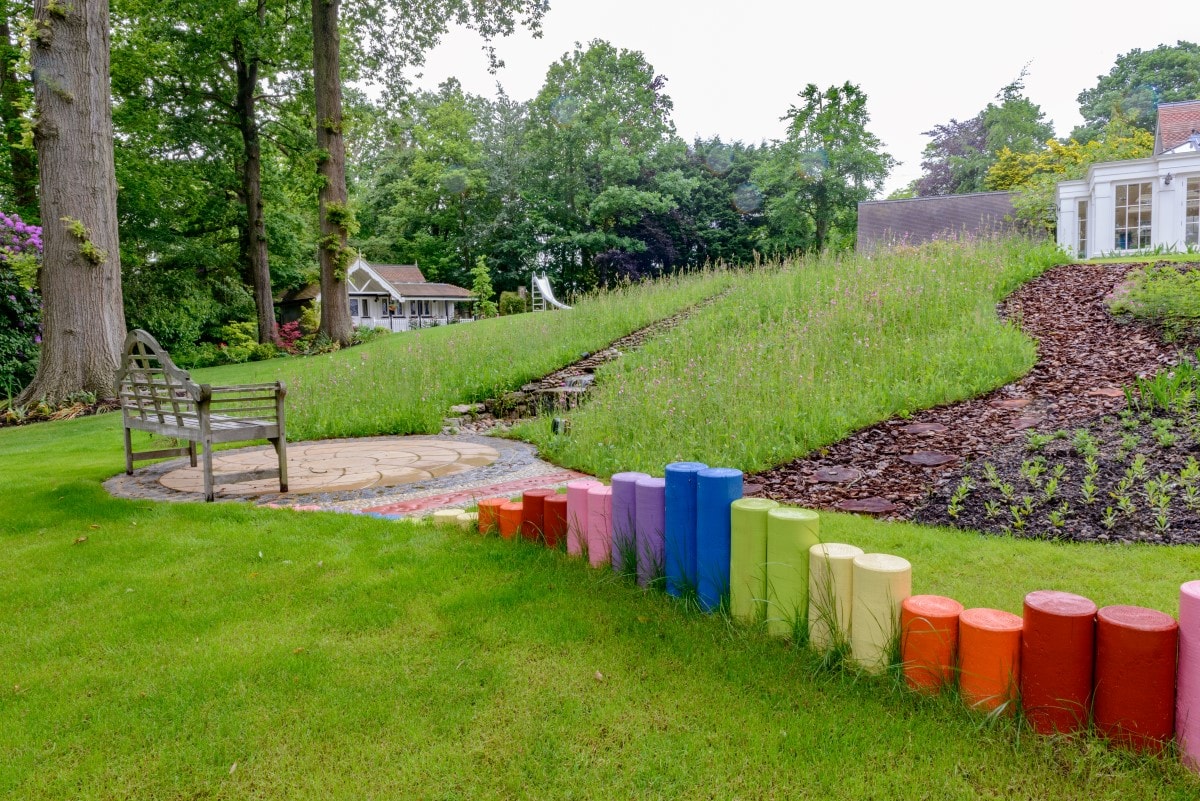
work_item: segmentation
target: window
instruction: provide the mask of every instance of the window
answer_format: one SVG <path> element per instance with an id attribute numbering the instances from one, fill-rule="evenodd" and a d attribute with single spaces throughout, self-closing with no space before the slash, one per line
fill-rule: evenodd
<path id="1" fill-rule="evenodd" d="M 352 317 L 356 317 L 360 316 L 360 311 L 359 300 L 356 298 L 352 298 L 349 300 L 350 310 L 350 314 Z"/>
<path id="2" fill-rule="evenodd" d="M 1116 188 L 1115 209 L 1115 228 L 1114 249 L 1119 250 L 1133 250 L 1151 247 L 1152 184 L 1148 182 L 1119 185 Z"/>
<path id="3" fill-rule="evenodd" d="M 410 301 L 410 315 L 423 317 L 432 316 L 432 303 L 429 301 Z"/>
<path id="4" fill-rule="evenodd" d="M 1200 245 L 1200 178 L 1188 178 L 1186 186 L 1185 237 L 1185 245 L 1195 246 Z"/>
<path id="5" fill-rule="evenodd" d="M 1077 231 L 1077 254 L 1079 258 L 1087 258 L 1087 232 L 1088 200 L 1079 200 L 1077 207 L 1078 211 L 1077 216 L 1078 220 Z"/>
<path id="6" fill-rule="evenodd" d="M 397 301 L 394 299 L 388 299 L 387 303 L 388 311 L 388 316 L 395 317 L 400 315 Z"/>

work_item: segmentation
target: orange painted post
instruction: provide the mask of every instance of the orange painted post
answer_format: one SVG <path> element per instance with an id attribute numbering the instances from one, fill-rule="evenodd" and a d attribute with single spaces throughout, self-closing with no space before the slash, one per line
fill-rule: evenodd
<path id="1" fill-rule="evenodd" d="M 960 692 L 967 705 L 974 709 L 989 712 L 1002 708 L 1006 713 L 1011 714 L 1019 685 L 1021 668 L 1021 644 L 1023 623 L 1021 617 L 1002 610 L 986 608 L 965 609 L 959 616 L 958 660 Z"/>
<path id="2" fill-rule="evenodd" d="M 1085 728 L 1088 722 L 1093 683 L 1096 605 L 1087 598 L 1066 592 L 1043 590 L 1030 593 L 1024 599 L 1024 624 L 1021 659 L 1021 687 L 1022 707 L 1034 730 L 1040 734 L 1075 733 Z"/>
<path id="3" fill-rule="evenodd" d="M 521 528 L 523 516 L 523 504 L 519 502 L 508 502 L 499 507 L 499 528 L 500 536 L 505 539 L 513 539 Z"/>
<path id="4" fill-rule="evenodd" d="M 909 687 L 915 690 L 933 693 L 939 692 L 943 686 L 951 682 L 956 661 L 960 612 L 964 611 L 962 604 L 950 598 L 933 595 L 916 595 L 903 600 L 901 610 L 901 652 L 905 678 Z"/>
<path id="5" fill-rule="evenodd" d="M 568 529 L 568 500 L 566 494 L 555 494 L 544 498 L 544 518 L 545 526 L 544 531 L 545 543 L 548 548 L 557 549 L 566 538 Z"/>
<path id="6" fill-rule="evenodd" d="M 510 500 L 506 498 L 490 498 L 478 501 L 478 532 L 485 535 L 499 531 L 499 508 Z"/>
<path id="7" fill-rule="evenodd" d="M 1174 733 L 1176 670 L 1179 628 L 1173 617 L 1160 611 L 1134 606 L 1108 606 L 1099 610 L 1097 618 L 1094 717 L 1097 730 L 1113 741 L 1137 751 L 1159 752 Z"/>
<path id="8" fill-rule="evenodd" d="M 522 534 L 524 538 L 533 541 L 540 541 L 544 539 L 545 520 L 544 515 L 544 505 L 545 499 L 556 494 L 555 489 L 529 489 L 523 492 L 522 501 L 524 507 L 523 514 Z"/>

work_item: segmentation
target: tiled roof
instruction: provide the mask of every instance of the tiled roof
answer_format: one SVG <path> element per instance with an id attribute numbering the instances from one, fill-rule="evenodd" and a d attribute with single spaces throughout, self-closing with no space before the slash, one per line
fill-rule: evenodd
<path id="1" fill-rule="evenodd" d="M 1155 148 L 1155 153 L 1159 154 L 1172 150 L 1187 141 L 1193 132 L 1200 131 L 1200 100 L 1172 103 L 1163 103 L 1158 106 L 1158 115 Z"/>
<path id="2" fill-rule="evenodd" d="M 399 293 L 407 299 L 470 299 L 475 297 L 469 290 L 445 283 L 424 282 L 396 283 L 391 283 Z"/>
<path id="3" fill-rule="evenodd" d="M 388 265 L 370 264 L 371 268 L 383 278 L 394 285 L 404 283 L 422 283 L 426 280 L 418 266 L 414 265 Z"/>
<path id="4" fill-rule="evenodd" d="M 315 299 L 320 293 L 320 287 L 319 283 L 314 283 L 290 290 L 277 299 L 275 302 L 280 303 L 297 303 Z"/>
<path id="5" fill-rule="evenodd" d="M 980 193 L 863 202 L 858 205 L 857 250 L 866 254 L 878 247 L 897 242 L 917 244 L 948 235 L 966 233 L 971 235 L 1013 228 L 1013 192 L 986 192 Z"/>

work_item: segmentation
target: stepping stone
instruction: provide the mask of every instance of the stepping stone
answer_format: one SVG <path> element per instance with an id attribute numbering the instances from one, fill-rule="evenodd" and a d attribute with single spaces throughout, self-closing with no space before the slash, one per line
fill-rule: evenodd
<path id="1" fill-rule="evenodd" d="M 1042 422 L 1042 418 L 1036 417 L 1020 417 L 1012 424 L 1012 428 L 1018 431 L 1026 430 L 1037 426 Z"/>
<path id="2" fill-rule="evenodd" d="M 1001 409 L 1014 410 L 1023 408 L 1031 403 L 1031 400 L 1027 398 L 1013 398 L 1009 399 L 999 399 L 991 401 L 989 405 Z"/>
<path id="3" fill-rule="evenodd" d="M 743 494 L 747 496 L 752 495 L 763 490 L 763 485 L 759 484 L 746 483 L 743 487 Z"/>
<path id="4" fill-rule="evenodd" d="M 854 468 L 836 467 L 823 467 L 815 470 L 810 478 L 813 481 L 820 483 L 846 483 L 856 480 L 861 477 L 861 473 Z"/>
<path id="5" fill-rule="evenodd" d="M 882 497 L 868 497 L 869 498 L 843 500 L 833 505 L 840 511 L 871 514 L 886 514 L 898 511 L 900 507 L 896 504 Z"/>
<path id="6" fill-rule="evenodd" d="M 1122 398 L 1125 394 L 1123 390 L 1119 388 L 1107 387 L 1099 387 L 1088 391 L 1086 394 L 1089 396 L 1093 396 L 1111 398 Z"/>
<path id="7" fill-rule="evenodd" d="M 899 457 L 901 461 L 911 464 L 924 467 L 934 467 L 943 465 L 960 460 L 958 456 L 932 451 L 922 451 Z"/>
<path id="8" fill-rule="evenodd" d="M 915 435 L 927 435 L 946 432 L 948 428 L 942 424 L 936 423 L 917 423 L 905 426 L 900 429 L 902 432 Z"/>

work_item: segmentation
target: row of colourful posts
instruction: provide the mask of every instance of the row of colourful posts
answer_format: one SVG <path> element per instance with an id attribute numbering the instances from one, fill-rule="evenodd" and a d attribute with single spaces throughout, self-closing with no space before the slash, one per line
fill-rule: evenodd
<path id="1" fill-rule="evenodd" d="M 1175 735 L 1187 764 L 1200 771 L 1200 580 L 1182 585 L 1179 621 L 1159 611 L 1133 606 L 1110 606 L 1099 609 L 1090 600 L 1069 593 L 1045 590 L 1027 594 L 1022 617 L 998 609 L 967 609 L 949 597 L 911 594 L 911 564 L 898 556 L 865 552 L 850 544 L 821 542 L 818 513 L 756 498 L 742 498 L 742 472 L 693 462 L 667 464 L 662 479 L 631 471 L 613 475 L 610 487 L 590 478 L 569 482 L 564 495 L 550 489 L 527 490 L 520 501 L 497 498 L 480 501 L 477 515 L 451 509 L 436 513 L 434 519 L 544 542 L 600 566 L 635 576 L 640 586 L 663 586 L 670 595 L 694 597 L 705 612 L 727 606 L 733 616 L 750 623 L 764 623 L 771 634 L 806 639 L 819 650 L 839 649 L 868 671 L 880 672 L 898 656 L 910 688 L 934 693 L 956 682 L 965 703 L 985 711 L 1012 712 L 1018 703 L 1036 732 L 1076 733 L 1090 724 L 1113 741 L 1135 749 L 1157 751 Z"/>

